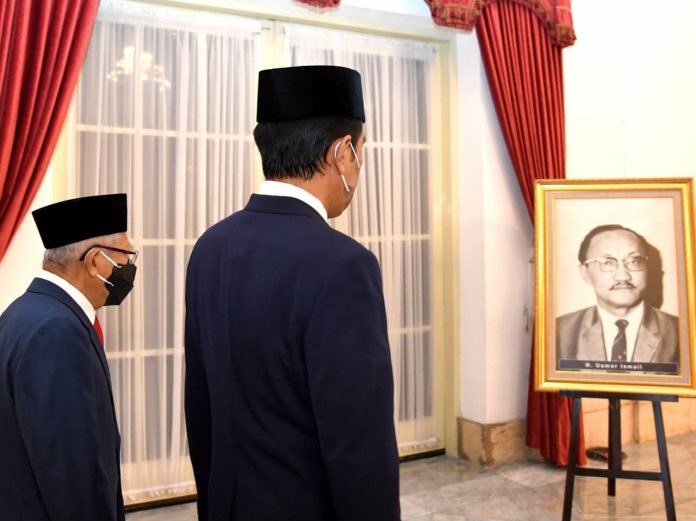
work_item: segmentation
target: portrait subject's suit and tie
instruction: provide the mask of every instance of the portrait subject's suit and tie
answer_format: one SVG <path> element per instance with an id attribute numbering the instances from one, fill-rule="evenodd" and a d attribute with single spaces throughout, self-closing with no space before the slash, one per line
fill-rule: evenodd
<path id="1" fill-rule="evenodd" d="M 638 363 L 679 364 L 679 318 L 646 304 L 645 298 L 650 260 L 646 255 L 648 244 L 645 238 L 628 228 L 618 225 L 611 224 L 596 227 L 587 234 L 581 244 L 578 254 L 580 276 L 594 289 L 597 304 L 556 318 L 556 360 L 612 361 Z"/>
<path id="2" fill-rule="evenodd" d="M 607 360 L 602 324 L 596 306 L 592 306 L 557 318 L 557 347 L 559 359 L 586 360 L 598 361 Z M 679 362 L 679 343 L 678 320 L 675 316 L 666 313 L 652 307 L 646 306 L 642 322 L 639 327 L 631 362 L 674 363 Z"/>

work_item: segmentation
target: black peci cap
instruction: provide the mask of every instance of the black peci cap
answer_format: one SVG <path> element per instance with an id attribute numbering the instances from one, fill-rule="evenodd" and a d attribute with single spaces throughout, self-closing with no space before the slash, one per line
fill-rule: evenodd
<path id="1" fill-rule="evenodd" d="M 302 66 L 263 70 L 259 74 L 257 110 L 257 123 L 265 123 L 324 117 L 346 117 L 355 118 L 365 122 L 365 117 L 360 73 L 352 69 L 336 66 Z"/>
<path id="2" fill-rule="evenodd" d="M 124 232 L 127 230 L 127 194 L 116 194 L 91 196 L 67 200 L 37 209 L 32 214 L 39 232 L 43 244 L 46 249 L 51 249 L 81 241 L 90 238 Z"/>

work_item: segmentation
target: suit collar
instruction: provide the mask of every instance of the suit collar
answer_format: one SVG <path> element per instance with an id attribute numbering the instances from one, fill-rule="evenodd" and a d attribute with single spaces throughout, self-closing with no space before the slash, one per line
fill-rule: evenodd
<path id="1" fill-rule="evenodd" d="M 47 280 L 60 288 L 68 294 L 78 305 L 87 317 L 90 323 L 94 322 L 96 315 L 94 308 L 91 303 L 85 295 L 68 281 L 65 279 L 49 271 L 43 270 L 36 278 Z"/>
<path id="2" fill-rule="evenodd" d="M 315 219 L 327 225 L 322 216 L 317 213 L 311 206 L 304 202 L 292 197 L 252 194 L 244 210 L 263 213 L 300 215 Z"/>
<path id="3" fill-rule="evenodd" d="M 261 186 L 257 193 L 260 195 L 279 196 L 290 197 L 297 199 L 307 204 L 315 210 L 324 220 L 328 222 L 328 216 L 327 211 L 322 202 L 314 195 L 302 188 L 289 183 L 270 180 L 266 180 Z"/>
<path id="4" fill-rule="evenodd" d="M 89 318 L 81 307 L 67 292 L 56 284 L 46 279 L 36 277 L 31 283 L 27 290 L 28 292 L 44 294 L 58 300 L 71 309 L 84 325 L 92 328 L 93 326 L 89 319 Z"/>

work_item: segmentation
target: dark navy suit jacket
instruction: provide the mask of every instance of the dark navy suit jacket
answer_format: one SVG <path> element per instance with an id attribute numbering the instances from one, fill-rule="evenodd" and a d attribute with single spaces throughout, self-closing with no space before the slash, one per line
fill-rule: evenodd
<path id="1" fill-rule="evenodd" d="M 210 228 L 197 242 L 188 267 L 186 289 L 186 421 L 198 495 L 199 519 L 214 521 L 330 521 L 391 521 L 400 519 L 397 451 L 393 419 L 393 381 L 380 270 L 375 256 L 354 240 L 332 229 L 309 205 L 289 197 L 252 195 L 247 207 Z"/>
<path id="2" fill-rule="evenodd" d="M 34 279 L 26 293 L 12 303 L 0 317 L 0 519 L 30 521 L 118 521 L 124 519 L 120 480 L 119 459 L 120 441 L 113 404 L 107 360 L 91 323 L 75 301 L 54 283 L 41 279 Z"/>

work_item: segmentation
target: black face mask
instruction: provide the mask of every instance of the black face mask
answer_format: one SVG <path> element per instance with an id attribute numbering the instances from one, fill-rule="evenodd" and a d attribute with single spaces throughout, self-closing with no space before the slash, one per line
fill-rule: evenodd
<path id="1" fill-rule="evenodd" d="M 105 302 L 104 306 L 116 305 L 120 305 L 125 298 L 132 290 L 137 268 L 134 264 L 129 264 L 121 265 L 117 264 L 105 254 L 104 255 L 115 265 L 111 275 L 107 280 L 97 275 L 104 282 L 109 294 Z"/>

